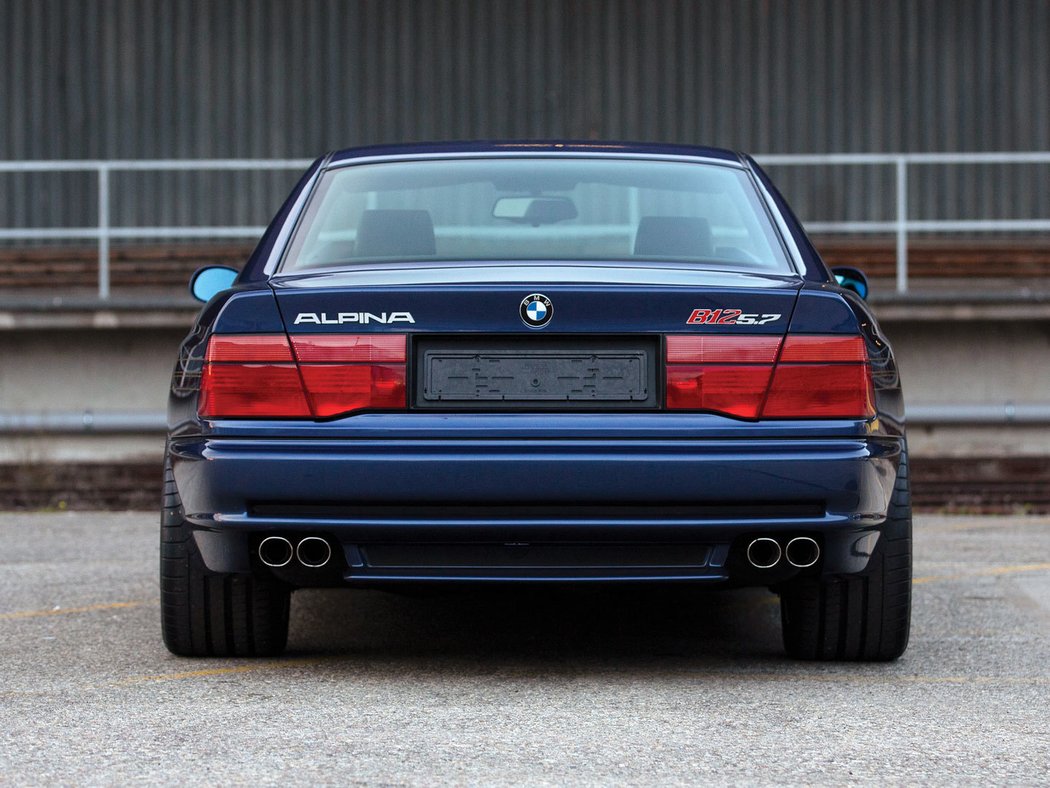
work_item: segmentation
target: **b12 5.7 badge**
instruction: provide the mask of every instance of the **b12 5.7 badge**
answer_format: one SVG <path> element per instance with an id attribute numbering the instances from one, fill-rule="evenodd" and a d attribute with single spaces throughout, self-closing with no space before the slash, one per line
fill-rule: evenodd
<path id="1" fill-rule="evenodd" d="M 694 309 L 685 323 L 691 325 L 710 324 L 727 325 L 763 325 L 778 321 L 783 314 L 771 314 L 745 313 L 739 309 Z"/>

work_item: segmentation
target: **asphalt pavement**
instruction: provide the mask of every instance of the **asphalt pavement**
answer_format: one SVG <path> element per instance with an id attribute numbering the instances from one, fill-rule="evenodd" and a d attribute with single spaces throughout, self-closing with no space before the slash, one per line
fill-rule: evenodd
<path id="1" fill-rule="evenodd" d="M 1050 784 L 1050 517 L 918 517 L 916 524 L 916 581 L 911 648 L 892 664 L 817 664 L 792 661 L 782 656 L 776 598 L 763 590 L 688 594 L 633 588 L 625 591 L 483 590 L 427 598 L 345 590 L 296 592 L 288 656 L 266 660 L 184 659 L 169 655 L 160 641 L 157 581 L 157 516 L 143 513 L 0 513 L 0 783 L 21 784 L 550 784 L 843 783 Z"/>

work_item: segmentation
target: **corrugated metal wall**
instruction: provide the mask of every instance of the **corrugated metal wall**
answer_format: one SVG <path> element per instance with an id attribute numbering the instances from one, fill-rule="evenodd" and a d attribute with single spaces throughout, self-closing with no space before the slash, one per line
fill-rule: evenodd
<path id="1" fill-rule="evenodd" d="M 1050 4 L 1042 0 L 721 0 L 710 2 L 619 0 L 301 0 L 0 0 L 0 159 L 246 157 L 310 157 L 331 148 L 386 141 L 463 138 L 568 137 L 680 141 L 727 146 L 757 152 L 1042 150 L 1050 148 Z M 114 224 L 262 224 L 282 198 L 294 176 L 145 174 L 114 177 Z M 1050 216 L 1050 167 L 922 168 L 912 192 L 913 216 L 925 218 Z M 818 171 L 781 168 L 776 174 L 804 217 L 813 219 L 886 218 L 892 215 L 892 173 L 853 168 Z M 0 224 L 7 226 L 92 224 L 96 206 L 90 175 L 0 175 Z"/>

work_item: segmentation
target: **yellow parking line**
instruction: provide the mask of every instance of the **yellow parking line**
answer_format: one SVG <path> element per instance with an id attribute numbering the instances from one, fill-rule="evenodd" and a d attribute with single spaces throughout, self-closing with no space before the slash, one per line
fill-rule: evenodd
<path id="1" fill-rule="evenodd" d="M 1045 563 L 1025 564 L 1019 565 L 991 567 L 949 575 L 935 575 L 920 577 L 913 579 L 913 584 L 922 584 L 939 581 L 961 579 L 972 577 L 1004 575 L 1035 571 L 1050 571 L 1050 562 Z"/>
<path id="2" fill-rule="evenodd" d="M 255 663 L 228 667 L 212 668 L 189 671 L 131 677 L 115 683 L 119 685 L 169 681 L 247 673 L 268 670 L 276 670 L 320 664 L 324 660 L 316 658 L 311 659 L 297 659 Z"/>
<path id="3" fill-rule="evenodd" d="M 133 608 L 148 605 L 149 601 L 127 601 L 123 602 L 104 603 L 75 607 L 56 607 L 49 609 L 0 613 L 0 620 L 14 620 L 92 612 L 119 609 Z"/>

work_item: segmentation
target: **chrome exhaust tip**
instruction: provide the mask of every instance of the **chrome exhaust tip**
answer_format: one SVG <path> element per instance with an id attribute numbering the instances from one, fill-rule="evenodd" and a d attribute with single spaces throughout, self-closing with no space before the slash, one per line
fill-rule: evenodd
<path id="1" fill-rule="evenodd" d="M 325 539 L 317 537 L 306 537 L 301 540 L 296 549 L 296 555 L 301 565 L 311 568 L 318 568 L 324 566 L 331 558 L 332 552 L 331 547 Z"/>
<path id="2" fill-rule="evenodd" d="M 283 536 L 270 536 L 261 541 L 258 548 L 259 559 L 267 566 L 276 568 L 286 566 L 292 559 L 294 552 L 291 542 Z"/>
<path id="3" fill-rule="evenodd" d="M 781 559 L 782 551 L 778 542 L 774 539 L 767 537 L 760 537 L 752 541 L 747 548 L 747 557 L 752 566 L 759 569 L 768 569 L 774 567 Z"/>
<path id="4" fill-rule="evenodd" d="M 785 549 L 785 557 L 790 564 L 797 568 L 807 568 L 816 564 L 820 556 L 820 548 L 818 543 L 810 537 L 795 537 L 788 542 Z"/>

